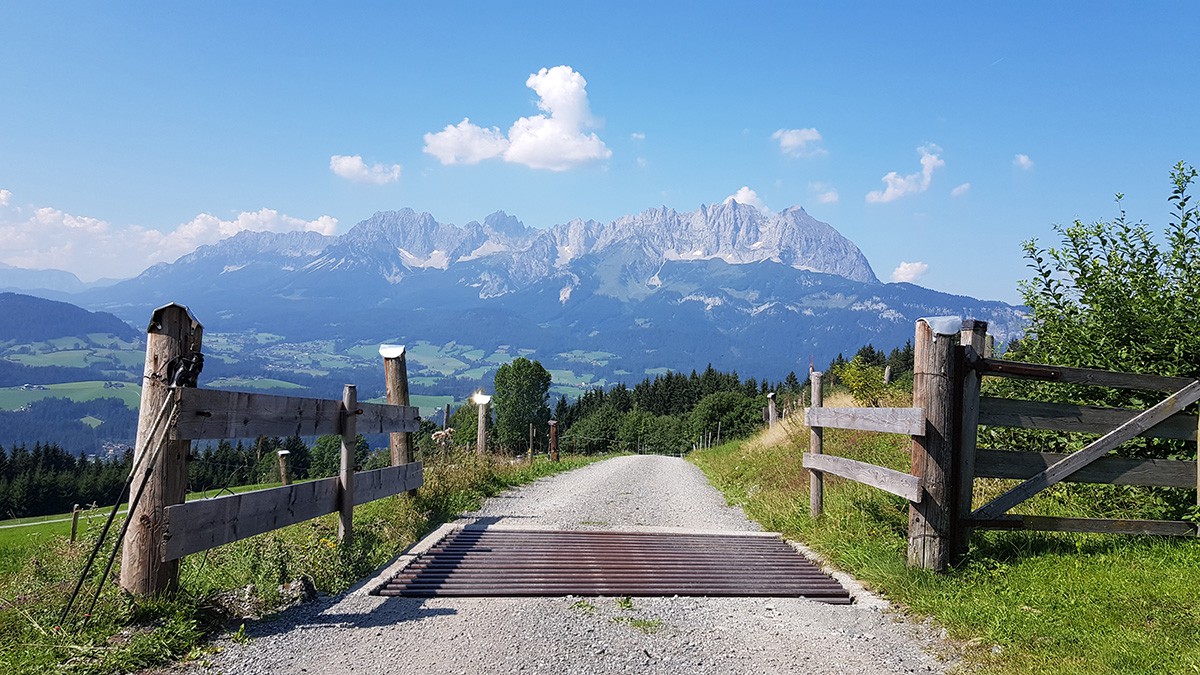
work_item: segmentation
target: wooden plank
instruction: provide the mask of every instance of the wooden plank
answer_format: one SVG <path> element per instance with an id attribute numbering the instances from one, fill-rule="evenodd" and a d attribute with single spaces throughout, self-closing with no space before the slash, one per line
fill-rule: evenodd
<path id="1" fill-rule="evenodd" d="M 1107 456 L 1099 459 L 1071 475 L 1065 482 L 1074 482 L 1166 487 L 1195 489 L 1197 477 L 1196 462 L 1158 459 L 1138 459 Z M 1065 454 L 1001 450 L 978 450 L 976 462 L 976 476 L 982 478 L 1028 479 L 1069 456 Z"/>
<path id="2" fill-rule="evenodd" d="M 1022 515 L 1011 515 L 989 520 L 973 520 L 971 526 L 984 529 L 1028 530 L 1112 534 L 1197 537 L 1197 525 L 1186 521 L 1169 521 L 1075 518 Z"/>
<path id="3" fill-rule="evenodd" d="M 983 374 L 995 376 L 1025 379 L 1032 379 L 1065 383 L 1102 386 L 1117 388 L 1169 392 L 1177 391 L 1194 381 L 1190 378 L 1173 377 L 1148 374 L 1137 374 L 1071 367 L 1054 366 L 985 358 L 978 361 L 977 366 Z"/>
<path id="4" fill-rule="evenodd" d="M 802 457 L 802 463 L 805 468 L 811 469 L 839 476 L 877 488 L 904 498 L 913 503 L 921 499 L 921 480 L 916 476 L 863 462 L 835 456 L 804 453 Z"/>
<path id="5" fill-rule="evenodd" d="M 423 465 L 419 462 L 410 463 L 357 473 L 354 478 L 354 504 L 358 505 L 418 488 L 423 484 Z"/>
<path id="6" fill-rule="evenodd" d="M 834 428 L 892 433 L 914 436 L 923 435 L 925 430 L 925 414 L 921 408 L 845 408 L 813 407 L 805 410 L 805 423 L 811 427 Z"/>
<path id="7" fill-rule="evenodd" d="M 1192 383 L 1077 452 L 1072 454 L 996 498 L 971 515 L 976 518 L 989 519 L 997 517 L 1023 501 L 1043 490 L 1063 480 L 1069 475 L 1098 459 L 1117 446 L 1127 441 L 1200 399 L 1200 380 Z"/>
<path id="8" fill-rule="evenodd" d="M 164 510 L 165 530 L 163 560 L 172 560 L 228 543 L 297 523 L 337 511 L 338 478 L 327 478 L 292 485 L 193 501 L 168 507 Z"/>
<path id="9" fill-rule="evenodd" d="M 420 421 L 418 407 L 365 403 L 358 403 L 358 409 L 362 411 L 358 416 L 356 423 L 357 433 L 387 433 L 394 432 L 413 433 L 419 431 Z"/>
<path id="10" fill-rule="evenodd" d="M 1104 433 L 1136 417 L 1142 411 L 1130 409 L 985 397 L 981 399 L 979 423 L 987 425 L 1086 433 Z M 1139 435 L 1150 437 L 1194 441 L 1197 433 L 1197 416 L 1177 413 Z"/>
<path id="11" fill-rule="evenodd" d="M 336 400 L 290 397 L 256 393 L 184 388 L 180 392 L 180 411 L 170 438 L 188 440 L 250 438 L 261 436 L 315 436 L 341 433 L 341 402 Z M 391 431 L 415 431 L 420 427 L 416 408 L 363 403 L 358 406 L 362 411 L 357 422 L 362 433 L 383 433 Z"/>

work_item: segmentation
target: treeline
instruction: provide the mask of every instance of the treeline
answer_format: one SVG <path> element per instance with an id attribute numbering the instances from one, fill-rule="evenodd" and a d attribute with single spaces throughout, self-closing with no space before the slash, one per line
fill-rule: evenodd
<path id="1" fill-rule="evenodd" d="M 111 505 L 128 475 L 133 453 L 127 452 L 109 459 L 91 459 L 66 452 L 60 445 L 36 443 L 31 449 L 23 445 L 10 446 L 7 450 L 0 445 L 0 518 L 10 518 L 53 514 L 69 511 L 73 504 L 91 504 Z"/>
<path id="2" fill-rule="evenodd" d="M 742 380 L 735 371 L 727 373 L 715 370 L 710 364 L 702 373 L 692 372 L 688 375 L 672 372 L 645 379 L 632 388 L 620 383 L 608 389 L 594 388 L 573 401 L 559 397 L 553 414 L 559 425 L 562 446 L 568 450 L 583 452 L 627 451 L 672 454 L 684 452 L 707 440 L 727 440 L 748 436 L 764 425 L 763 412 L 767 405 L 767 394 L 774 392 L 781 412 L 795 407 L 804 383 L 791 371 L 783 382 L 773 383 L 753 378 Z"/>
<path id="3" fill-rule="evenodd" d="M 136 435 L 138 410 L 128 408 L 119 398 L 106 398 L 80 402 L 55 397 L 35 401 L 17 411 L 0 411 L 0 445 L 9 446 L 38 442 L 69 448 L 75 455 L 92 455 L 103 454 L 106 443 L 118 442 L 128 445 Z"/>

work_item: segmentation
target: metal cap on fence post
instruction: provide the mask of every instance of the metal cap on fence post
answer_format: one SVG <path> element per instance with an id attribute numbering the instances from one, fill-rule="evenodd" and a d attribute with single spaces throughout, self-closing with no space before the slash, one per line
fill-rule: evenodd
<path id="1" fill-rule="evenodd" d="M 919 319 L 916 323 L 914 345 L 914 372 L 913 407 L 925 410 L 925 435 L 913 437 L 911 474 L 921 479 L 923 488 L 920 502 L 911 504 L 909 511 L 908 566 L 944 572 L 949 563 L 951 547 L 950 537 L 956 498 L 951 482 L 954 476 L 955 412 L 955 348 L 962 321 L 957 317 L 937 317 L 929 319 Z"/>
<path id="2" fill-rule="evenodd" d="M 167 415 L 172 386 L 201 353 L 203 328 L 186 307 L 172 303 L 154 310 L 149 327 L 133 466 L 143 469 L 135 474 L 129 489 L 130 495 L 142 495 L 136 506 L 128 515 L 129 524 L 123 545 L 119 584 L 132 595 L 153 595 L 173 592 L 178 586 L 178 560 L 162 562 L 162 545 L 164 538 L 163 510 L 166 506 L 183 503 L 186 495 L 187 458 L 191 442 L 166 440 L 169 435 L 167 420 L 158 418 Z"/>

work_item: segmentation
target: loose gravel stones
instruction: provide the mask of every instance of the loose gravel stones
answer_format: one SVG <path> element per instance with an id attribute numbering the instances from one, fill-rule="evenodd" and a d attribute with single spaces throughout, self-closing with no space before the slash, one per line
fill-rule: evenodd
<path id="1" fill-rule="evenodd" d="M 247 626 L 248 644 L 224 643 L 198 670 L 233 675 L 277 673 L 623 673 L 636 672 L 693 675 L 700 673 L 942 673 L 946 664 L 927 650 L 942 647 L 927 628 L 903 622 L 876 599 L 847 606 L 833 606 L 796 598 L 707 598 L 685 597 L 637 598 L 383 598 L 366 594 L 383 580 L 377 578 L 350 593 L 294 608 L 274 619 Z M 681 459 L 655 456 L 629 456 L 607 460 L 505 493 L 462 520 L 501 528 L 623 530 L 686 529 L 712 531 L 759 530 L 736 508 L 729 507 L 696 467 Z"/>

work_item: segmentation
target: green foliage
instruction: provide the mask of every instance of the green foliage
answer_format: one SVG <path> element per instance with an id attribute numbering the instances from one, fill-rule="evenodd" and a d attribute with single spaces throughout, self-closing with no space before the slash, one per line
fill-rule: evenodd
<path id="1" fill-rule="evenodd" d="M 1200 548 L 1194 540 L 1091 535 L 995 532 L 975 534 L 971 555 L 962 566 L 942 575 L 905 567 L 907 508 L 905 501 L 860 483 L 826 478 L 824 517 L 815 521 L 808 516 L 808 479 L 800 461 L 808 430 L 799 426 L 787 442 L 766 447 L 756 442 L 729 444 L 690 455 L 731 502 L 764 527 L 805 543 L 909 612 L 932 617 L 963 650 L 962 671 L 994 674 L 1075 673 L 1179 673 L 1200 671 L 1200 589 L 1193 581 L 1200 572 Z M 908 439 L 899 436 L 826 430 L 825 452 L 907 472 Z"/>
<path id="2" fill-rule="evenodd" d="M 856 402 L 861 405 L 878 407 L 888 390 L 884 380 L 885 366 L 874 363 L 867 357 L 857 355 L 850 361 L 842 364 L 835 369 L 834 375 L 850 392 Z"/>
<path id="3" fill-rule="evenodd" d="M 309 472 L 310 477 L 327 477 L 339 474 L 341 463 L 341 445 L 342 437 L 338 435 L 326 435 L 318 438 L 311 451 L 311 464 Z M 370 452 L 369 446 L 362 434 L 356 436 L 355 451 L 355 466 L 360 469 L 366 465 Z"/>
<path id="4" fill-rule="evenodd" d="M 1160 245 L 1148 225 L 1130 221 L 1122 208 L 1114 220 L 1085 224 L 1077 220 L 1068 227 L 1054 226 L 1060 240 L 1057 246 L 1043 248 L 1035 239 L 1024 243 L 1025 256 L 1034 275 L 1020 285 L 1032 321 L 1026 337 L 1013 343 L 1005 357 L 1023 361 L 1140 373 L 1193 377 L 1200 375 L 1200 315 L 1195 311 L 1200 297 L 1200 214 L 1187 191 L 1197 176 L 1196 170 L 1180 162 L 1171 171 L 1173 190 L 1169 199 L 1173 212 Z M 1064 492 L 1078 503 L 1092 505 L 1090 516 L 1179 519 L 1193 502 L 1190 493 L 1176 490 L 1071 484 Z M 1162 399 L 1162 393 L 1012 380 L 988 380 L 985 393 L 1015 398 L 1145 409 Z M 1085 435 L 1010 429 L 982 429 L 980 437 L 981 446 L 1019 448 L 1058 452 L 1074 452 L 1093 439 Z M 1118 454 L 1145 458 L 1195 459 L 1195 443 L 1139 438 L 1120 446 Z"/>
<path id="5" fill-rule="evenodd" d="M 747 437 L 762 426 L 762 410 L 765 405 L 765 397 L 752 397 L 736 391 L 725 391 L 711 394 L 703 398 L 691 412 L 691 422 L 690 426 L 693 438 L 699 438 L 710 432 L 715 437 L 719 433 L 722 440 Z"/>
<path id="6" fill-rule="evenodd" d="M 544 430 L 550 417 L 548 404 L 551 375 L 540 363 L 522 357 L 499 367 L 495 376 L 496 437 L 501 446 L 510 450 L 523 450 L 528 445 L 529 427 L 532 423 L 537 430 Z"/>
<path id="7" fill-rule="evenodd" d="M 1200 215 L 1187 190 L 1198 174 L 1195 169 L 1180 162 L 1170 172 L 1174 188 L 1169 200 L 1175 211 L 1165 231 L 1166 247 L 1159 246 L 1147 225 L 1130 222 L 1122 208 L 1115 220 L 1086 225 L 1077 220 L 1069 227 L 1054 226 L 1061 239 L 1058 247 L 1042 248 L 1035 239 L 1024 243 L 1025 256 L 1034 275 L 1020 285 L 1025 304 L 1030 308 L 1031 323 L 1027 336 L 1011 349 L 1014 358 L 1052 364 L 1192 377 L 1200 373 L 1200 315 L 1196 311 L 1200 297 Z"/>

